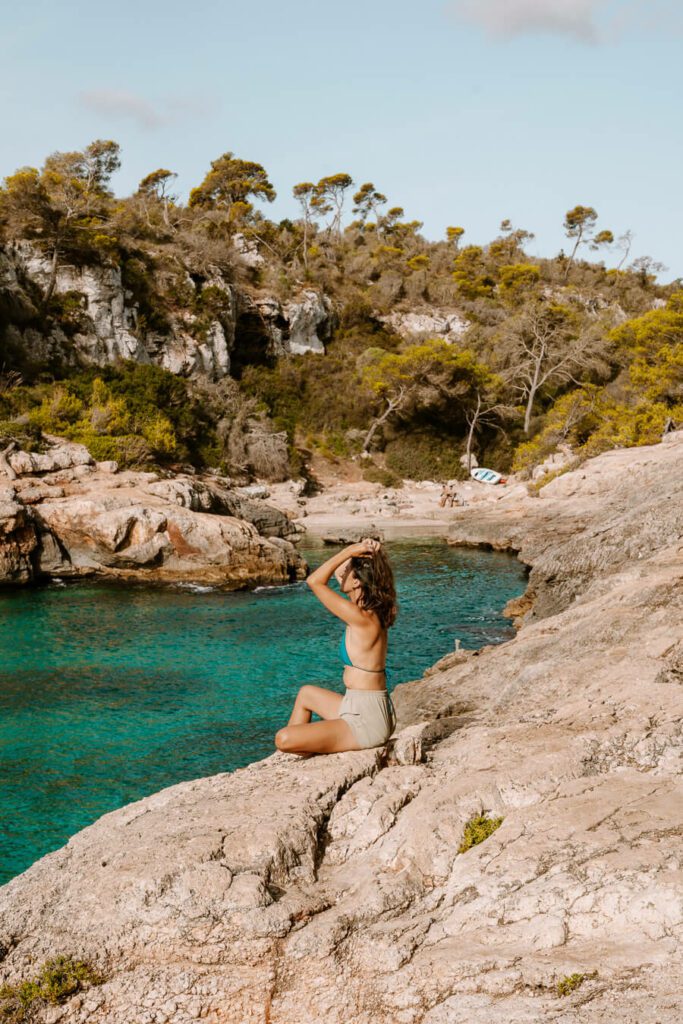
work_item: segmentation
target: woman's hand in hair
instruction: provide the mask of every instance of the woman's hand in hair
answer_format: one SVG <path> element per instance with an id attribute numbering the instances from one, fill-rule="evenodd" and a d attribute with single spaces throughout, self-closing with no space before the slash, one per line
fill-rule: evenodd
<path id="1" fill-rule="evenodd" d="M 381 543 L 377 540 L 372 538 L 365 538 L 360 542 L 350 546 L 348 550 L 352 557 L 371 557 L 379 551 L 381 547 Z"/>

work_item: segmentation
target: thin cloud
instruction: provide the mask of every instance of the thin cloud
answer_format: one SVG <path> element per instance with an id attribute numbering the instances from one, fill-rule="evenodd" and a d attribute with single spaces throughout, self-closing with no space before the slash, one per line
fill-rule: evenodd
<path id="1" fill-rule="evenodd" d="M 675 6 L 670 0 L 453 0 L 449 8 L 462 20 L 482 28 L 491 36 L 501 38 L 543 33 L 558 35 L 584 43 L 597 43 L 620 34 L 626 29 L 637 27 L 652 30 L 666 28 L 680 29 L 680 19 L 676 17 Z"/>
<path id="2" fill-rule="evenodd" d="M 154 129 L 177 122 L 206 116 L 214 111 L 217 105 L 215 101 L 209 98 L 186 96 L 168 96 L 159 98 L 155 105 L 142 97 L 128 91 L 108 89 L 99 89 L 82 92 L 78 97 L 81 105 L 101 116 L 111 118 L 132 120 L 145 129 Z"/>
<path id="3" fill-rule="evenodd" d="M 160 127 L 166 120 L 148 101 L 130 92 L 106 89 L 86 91 L 80 94 L 79 99 L 82 105 L 88 109 L 100 115 L 122 119 L 133 119 L 140 127 L 151 129 Z"/>

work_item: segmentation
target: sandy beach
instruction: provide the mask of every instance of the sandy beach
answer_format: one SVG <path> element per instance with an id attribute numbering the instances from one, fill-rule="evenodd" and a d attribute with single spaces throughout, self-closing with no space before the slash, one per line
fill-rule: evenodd
<path id="1" fill-rule="evenodd" d="M 502 503 L 511 508 L 528 498 L 526 485 L 514 479 L 505 485 L 489 485 L 472 481 L 458 481 L 457 492 L 463 504 L 440 508 L 441 483 L 430 481 L 405 481 L 402 488 L 387 488 L 379 484 L 328 473 L 321 481 L 321 492 L 305 499 L 298 493 L 296 484 L 289 483 L 269 485 L 270 496 L 268 500 L 294 518 L 304 535 L 333 542 L 353 541 L 367 534 L 377 535 L 384 540 L 415 537 L 446 537 L 454 521 L 462 521 L 469 509 L 474 517 L 483 507 L 490 508 Z"/>

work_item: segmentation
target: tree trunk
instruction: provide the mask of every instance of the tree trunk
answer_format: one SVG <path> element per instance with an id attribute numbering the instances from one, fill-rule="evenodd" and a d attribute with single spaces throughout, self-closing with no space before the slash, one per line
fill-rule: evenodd
<path id="1" fill-rule="evenodd" d="M 577 251 L 578 247 L 581 242 L 583 234 L 583 230 L 580 230 L 573 250 L 569 259 L 565 272 L 563 283 L 566 283 L 568 278 L 569 272 L 573 263 L 574 258 Z"/>
<path id="2" fill-rule="evenodd" d="M 542 360 L 543 356 L 537 357 L 535 362 L 533 378 L 529 386 L 529 391 L 525 413 L 524 428 L 524 433 L 528 436 L 535 397 L 539 387 L 539 379 L 541 371 Z"/>
<path id="3" fill-rule="evenodd" d="M 468 416 L 469 429 L 466 448 L 467 468 L 468 475 L 472 470 L 471 462 L 472 446 L 474 434 L 481 410 L 481 397 L 478 393 L 477 398 L 477 406 L 471 415 L 471 420 Z"/>
<path id="4" fill-rule="evenodd" d="M 0 470 L 4 471 L 11 481 L 17 479 L 17 474 L 9 463 L 7 456 L 17 448 L 17 443 L 13 441 L 0 452 Z"/>
<path id="5" fill-rule="evenodd" d="M 303 259 L 306 276 L 308 275 L 308 217 L 306 214 L 304 217 L 304 229 L 303 252 Z"/>
<path id="6" fill-rule="evenodd" d="M 367 453 L 370 442 L 379 428 L 398 407 L 403 399 L 404 392 L 402 391 L 396 399 L 387 399 L 388 403 L 387 408 L 382 415 L 375 419 L 371 425 L 363 441 L 362 452 Z"/>
<path id="7" fill-rule="evenodd" d="M 530 427 L 530 423 L 536 391 L 536 386 L 530 388 L 525 412 L 524 427 L 524 433 L 528 435 Z"/>

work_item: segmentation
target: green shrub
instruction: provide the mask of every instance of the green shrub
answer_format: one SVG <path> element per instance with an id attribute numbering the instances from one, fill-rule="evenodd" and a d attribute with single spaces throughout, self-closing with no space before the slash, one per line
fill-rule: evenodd
<path id="1" fill-rule="evenodd" d="M 216 321 L 230 320 L 234 314 L 230 294 L 223 288 L 212 285 L 206 285 L 195 297 L 193 305 L 196 319 L 191 328 L 193 336 L 201 341 L 206 340 L 211 325 Z"/>
<path id="2" fill-rule="evenodd" d="M 468 475 L 459 462 L 463 446 L 453 438 L 424 432 L 400 435 L 388 443 L 385 450 L 387 468 L 403 479 L 441 481 L 451 479 L 465 479 Z"/>
<path id="3" fill-rule="evenodd" d="M 482 814 L 471 819 L 466 823 L 461 844 L 457 853 L 464 853 L 474 846 L 483 842 L 499 828 L 504 819 L 502 817 L 490 819 L 486 814 Z"/>
<path id="4" fill-rule="evenodd" d="M 139 468 L 151 467 L 154 462 L 153 456 L 149 446 L 143 437 L 136 435 L 104 436 L 84 433 L 75 435 L 70 439 L 85 446 L 96 461 L 117 461 L 122 468 Z"/>
<path id="5" fill-rule="evenodd" d="M 47 433 L 64 434 L 80 417 L 84 411 L 84 403 L 75 395 L 65 387 L 57 385 L 49 396 L 45 397 L 39 406 L 29 411 L 29 423 Z"/>
<path id="6" fill-rule="evenodd" d="M 587 385 L 559 398 L 548 413 L 543 428 L 535 438 L 520 445 L 515 453 L 512 467 L 516 471 L 529 470 L 543 462 L 555 450 L 560 442 L 569 443 L 576 455 L 582 458 L 593 456 L 614 448 L 654 444 L 660 440 L 665 424 L 670 417 L 676 420 L 683 419 L 683 404 L 675 405 L 650 401 L 645 398 L 618 401 L 605 389 Z"/>
<path id="7" fill-rule="evenodd" d="M 170 330 L 170 323 L 166 300 L 157 289 L 154 279 L 153 257 L 146 255 L 143 257 L 131 256 L 123 260 L 121 267 L 122 282 L 125 289 L 132 293 L 133 302 L 137 305 L 139 313 L 136 333 L 143 334 L 149 329 L 162 334 Z"/>
<path id="8" fill-rule="evenodd" d="M 594 979 L 598 974 L 597 970 L 590 973 L 574 973 L 561 979 L 557 984 L 556 988 L 558 997 L 564 997 L 568 996 L 582 985 L 585 980 Z"/>
<path id="9" fill-rule="evenodd" d="M 606 404 L 601 413 L 601 421 L 582 447 L 581 453 L 589 457 L 614 448 L 655 444 L 659 442 L 667 420 L 672 417 L 675 421 L 683 420 L 683 404 L 671 406 L 661 402 L 651 403 L 645 400 L 631 406 L 622 403 Z"/>
<path id="10" fill-rule="evenodd" d="M 403 479 L 395 473 L 373 463 L 365 465 L 363 472 L 363 479 L 369 482 L 378 483 L 387 488 L 399 488 L 403 487 Z"/>
<path id="11" fill-rule="evenodd" d="M 86 311 L 86 298 L 83 293 L 73 290 L 53 293 L 48 306 L 47 312 L 69 336 L 87 330 L 91 323 Z"/>
<path id="12" fill-rule="evenodd" d="M 0 447 L 4 447 L 13 440 L 17 442 L 20 448 L 25 451 L 43 451 L 46 447 L 39 427 L 29 424 L 25 425 L 9 419 L 0 419 Z"/>
<path id="13" fill-rule="evenodd" d="M 78 993 L 94 986 L 101 985 L 105 979 L 87 962 L 73 959 L 69 957 L 59 956 L 46 962 L 35 977 L 12 986 L 8 985 L 0 987 L 0 1019 L 7 1024 L 24 1024 L 35 1019 L 35 1012 L 41 1004 L 59 1005 Z"/>

